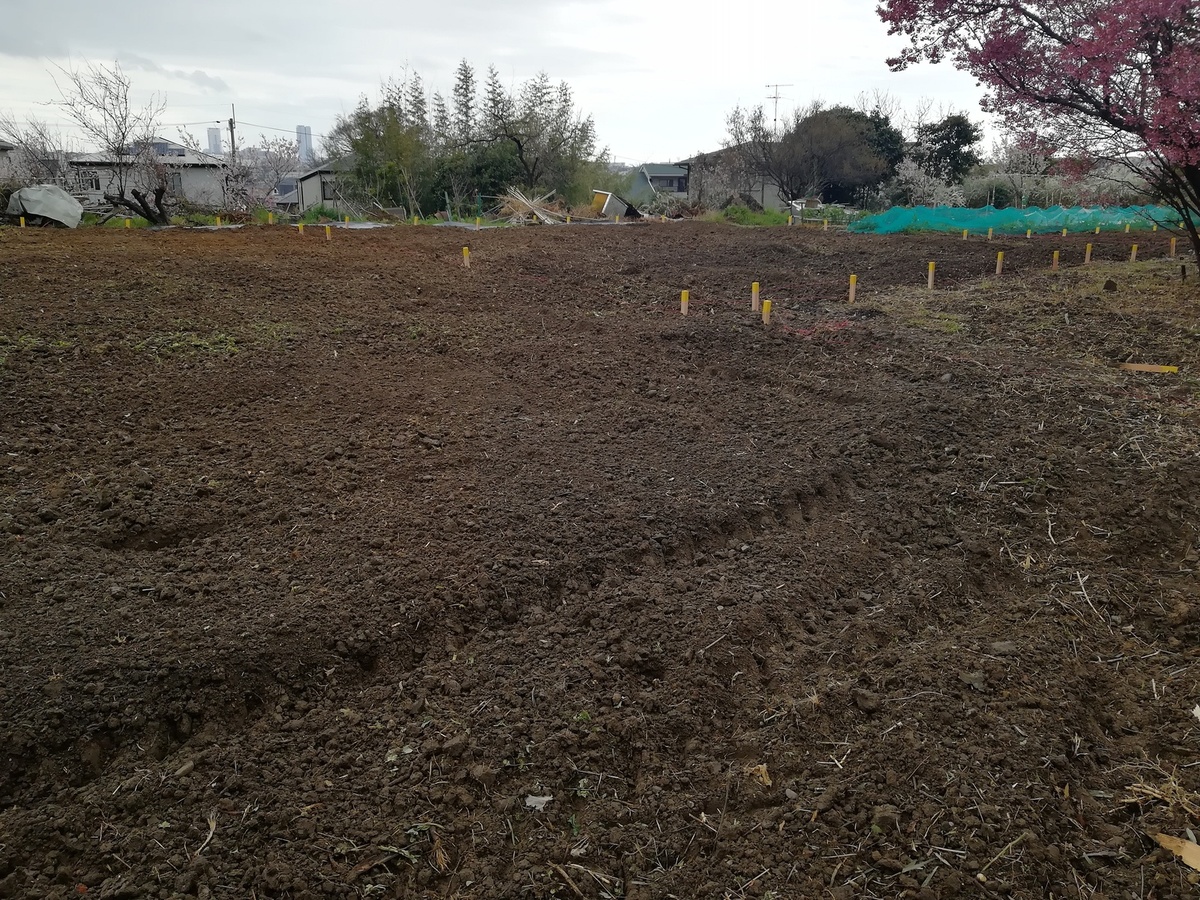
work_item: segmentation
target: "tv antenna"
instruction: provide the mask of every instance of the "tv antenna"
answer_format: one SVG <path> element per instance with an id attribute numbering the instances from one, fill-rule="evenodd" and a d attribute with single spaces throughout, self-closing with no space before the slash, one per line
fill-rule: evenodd
<path id="1" fill-rule="evenodd" d="M 766 87 L 774 89 L 774 93 L 766 98 L 774 101 L 774 110 L 773 133 L 776 133 L 778 129 L 778 104 L 780 99 L 783 99 L 778 90 L 783 87 L 791 87 L 795 84 L 767 84 Z"/>

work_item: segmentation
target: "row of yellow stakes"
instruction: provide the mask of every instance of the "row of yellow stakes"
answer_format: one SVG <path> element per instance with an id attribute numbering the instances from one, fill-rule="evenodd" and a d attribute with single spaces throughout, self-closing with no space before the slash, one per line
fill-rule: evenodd
<path id="1" fill-rule="evenodd" d="M 332 227 L 328 224 L 324 226 L 325 235 L 328 242 L 332 240 Z M 304 236 L 305 223 L 298 223 L 297 227 L 299 236 Z M 273 213 L 268 213 L 268 224 L 274 224 L 274 220 Z M 349 224 L 350 220 L 349 216 L 344 216 L 344 223 Z M 218 216 L 217 223 L 218 227 L 220 224 L 220 219 Z"/>
<path id="2" fill-rule="evenodd" d="M 764 325 L 769 325 L 773 305 L 771 299 L 760 300 L 760 282 L 753 282 L 751 288 L 751 310 L 760 313 Z M 680 311 L 683 316 L 687 316 L 689 311 L 690 291 L 682 290 L 680 297 Z"/>
<path id="3" fill-rule="evenodd" d="M 274 225 L 274 216 L 272 212 L 268 212 L 268 225 Z M 478 216 L 475 220 L 475 230 L 481 230 L 481 220 Z M 987 234 L 987 239 L 992 241 L 994 229 L 989 227 Z M 969 230 L 965 229 L 961 232 L 963 240 L 968 240 Z M 130 217 L 125 217 L 125 228 L 132 228 Z M 20 221 L 20 228 L 26 228 L 25 217 L 21 216 Z M 829 219 L 824 219 L 823 224 L 823 230 L 828 231 Z M 419 217 L 414 216 L 412 222 L 415 227 L 420 224 Z M 216 216 L 216 226 L 221 227 L 222 223 L 221 216 Z M 1032 229 L 1026 231 L 1026 239 L 1032 238 Z M 789 226 L 793 224 L 794 216 L 788 216 L 788 222 Z M 1064 238 L 1068 235 L 1068 229 L 1064 228 L 1061 233 Z M 1130 233 L 1130 225 L 1126 223 L 1125 230 L 1126 234 Z M 1101 230 L 1098 225 L 1095 229 L 1095 234 L 1100 234 Z M 1157 232 L 1158 227 L 1155 223 L 1152 228 L 1152 232 Z M 566 218 L 567 224 L 571 224 L 571 218 L 568 214 Z M 344 222 L 349 224 L 350 218 L 346 215 Z M 616 223 L 620 224 L 620 216 L 616 216 Z M 298 227 L 303 234 L 303 222 Z M 665 222 L 667 217 L 665 215 L 660 218 Z M 325 226 L 328 234 L 329 227 Z M 1174 244 L 1174 237 L 1171 244 Z"/>
<path id="4" fill-rule="evenodd" d="M 987 233 L 987 240 L 992 240 L 994 235 L 994 229 L 989 227 Z M 967 240 L 969 236 L 969 230 L 965 228 L 962 232 L 962 239 Z M 1125 223 L 1125 234 L 1131 234 L 1131 224 Z M 1067 237 L 1069 232 L 1068 228 L 1063 228 L 1061 232 L 1061 237 Z M 1032 229 L 1027 229 L 1025 237 L 1028 239 L 1032 239 Z M 1094 230 L 1094 234 L 1099 235 L 1101 232 L 1101 226 L 1096 226 Z M 1152 232 L 1158 232 L 1158 226 L 1156 223 L 1152 225 Z M 1178 228 L 1183 229 L 1184 225 L 1181 221 Z"/>
<path id="5" fill-rule="evenodd" d="M 760 282 L 753 282 L 751 288 L 751 311 L 760 311 Z M 858 276 L 852 273 L 849 277 L 848 303 L 853 304 L 856 299 Z M 772 300 L 763 300 L 761 304 L 763 323 L 769 324 L 772 305 Z M 931 260 L 928 264 L 928 289 L 933 290 L 935 286 L 936 262 Z M 1003 275 L 1004 251 L 998 251 L 995 272 L 997 276 Z M 688 291 L 684 290 L 681 296 L 681 313 L 687 315 L 689 298 Z M 1054 250 L 1052 256 L 1051 271 L 1058 271 L 1060 263 L 1060 251 Z M 1084 264 L 1090 266 L 1093 246 L 1090 242 L 1086 246 Z M 1133 263 L 1137 261 L 1138 245 L 1132 244 L 1129 262 Z M 1169 258 L 1174 259 L 1176 254 L 1176 238 L 1172 237 Z"/>
<path id="6" fill-rule="evenodd" d="M 928 288 L 933 291 L 935 282 L 936 262 L 931 260 L 928 264 Z M 995 273 L 998 277 L 1003 274 L 1004 256 L 1004 251 L 998 251 Z M 1061 250 L 1054 250 L 1052 256 L 1051 271 L 1059 271 Z M 1090 265 L 1092 261 L 1093 243 L 1087 243 L 1085 249 L 1084 265 Z M 1133 263 L 1137 261 L 1139 245 L 1135 243 L 1131 245 L 1129 262 Z M 1172 236 L 1170 243 L 1169 259 L 1176 259 L 1177 239 Z M 856 276 L 851 275 L 850 302 L 853 302 Z"/>

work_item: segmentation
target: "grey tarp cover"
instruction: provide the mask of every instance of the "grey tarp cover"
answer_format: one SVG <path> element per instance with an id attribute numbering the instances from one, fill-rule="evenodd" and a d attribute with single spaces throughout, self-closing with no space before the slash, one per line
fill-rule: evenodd
<path id="1" fill-rule="evenodd" d="M 71 228 L 77 227 L 82 217 L 83 209 L 81 204 L 67 192 L 54 185 L 38 185 L 30 187 L 22 188 L 12 194 L 6 212 L 11 216 L 39 216 L 57 221 Z"/>

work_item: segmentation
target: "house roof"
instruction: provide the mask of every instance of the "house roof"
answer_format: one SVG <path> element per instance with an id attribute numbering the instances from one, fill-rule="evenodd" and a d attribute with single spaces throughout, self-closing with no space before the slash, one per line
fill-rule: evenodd
<path id="1" fill-rule="evenodd" d="M 349 160 L 344 158 L 329 161 L 313 168 L 297 176 L 297 181 L 302 181 L 319 174 L 334 174 L 349 170 L 351 165 Z"/>
<path id="2" fill-rule="evenodd" d="M 649 177 L 683 177 L 688 175 L 687 170 L 679 166 L 667 164 L 646 164 L 640 167 L 642 172 Z"/>
<path id="3" fill-rule="evenodd" d="M 220 158 L 206 153 L 188 148 L 175 142 L 160 138 L 153 138 L 151 144 L 164 144 L 168 149 L 168 154 L 158 157 L 173 166 L 216 168 L 224 163 Z M 100 152 L 78 154 L 67 161 L 74 166 L 97 166 L 114 165 L 116 161 L 110 153 L 102 151 Z"/>

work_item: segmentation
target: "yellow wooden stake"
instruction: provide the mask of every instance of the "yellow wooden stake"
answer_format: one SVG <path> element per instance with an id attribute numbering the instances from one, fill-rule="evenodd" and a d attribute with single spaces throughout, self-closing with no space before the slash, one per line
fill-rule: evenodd
<path id="1" fill-rule="evenodd" d="M 1172 237 L 1170 240 L 1169 257 L 1170 259 L 1174 259 L 1176 256 L 1176 238 Z"/>
<path id="2" fill-rule="evenodd" d="M 463 262 L 465 268 L 470 268 L 470 252 L 469 247 L 462 247 Z"/>
<path id="3" fill-rule="evenodd" d="M 1129 234 L 1131 230 L 1131 224 L 1127 223 L 1125 226 L 1125 234 Z"/>
<path id="4" fill-rule="evenodd" d="M 667 221 L 667 217 L 664 215 L 662 215 L 661 218 L 661 222 L 665 223 Z"/>
<path id="5" fill-rule="evenodd" d="M 857 275 L 852 273 L 849 277 L 849 303 L 853 304 L 855 301 L 857 281 Z"/>
<path id="6" fill-rule="evenodd" d="M 993 237 L 993 228 L 989 227 L 987 237 L 988 240 L 991 241 Z"/>
<path id="7" fill-rule="evenodd" d="M 751 310 L 755 312 L 759 311 L 760 307 L 760 282 L 752 282 L 751 303 Z"/>
<path id="8" fill-rule="evenodd" d="M 680 298 L 680 304 L 681 314 L 685 316 L 688 314 L 689 298 L 689 290 L 682 290 Z"/>
<path id="9" fill-rule="evenodd" d="M 299 223 L 298 228 L 298 232 L 300 236 L 303 236 L 304 232 L 304 223 Z"/>
<path id="10" fill-rule="evenodd" d="M 268 215 L 268 224 L 273 226 L 274 222 L 274 217 L 273 212 L 269 212 Z"/>
<path id="11" fill-rule="evenodd" d="M 1130 263 L 1136 262 L 1138 249 L 1138 244 L 1133 244 L 1131 248 Z"/>
<path id="12" fill-rule="evenodd" d="M 1026 236 L 1027 239 L 1031 239 L 1031 235 L 1032 233 L 1031 229 L 1027 229 Z"/>
<path id="13" fill-rule="evenodd" d="M 935 279 L 936 262 L 930 261 L 928 264 L 928 289 L 932 291 L 934 289 Z"/>
<path id="14" fill-rule="evenodd" d="M 1152 227 L 1152 232 L 1157 232 L 1158 228 L 1158 226 L 1156 222 Z"/>
<path id="15" fill-rule="evenodd" d="M 829 226 L 829 222 L 828 218 L 827 218 L 823 220 L 823 231 L 828 231 Z"/>
<path id="16" fill-rule="evenodd" d="M 1133 372 L 1139 372 L 1163 374 L 1176 374 L 1179 370 L 1177 366 L 1146 364 L 1128 363 L 1124 363 L 1119 366 L 1121 370 Z"/>
<path id="17" fill-rule="evenodd" d="M 347 214 L 345 217 L 344 215 L 344 222 L 345 224 L 349 224 L 350 220 L 350 218 Z"/>
<path id="18" fill-rule="evenodd" d="M 413 225 L 416 226 L 419 224 L 419 218 L 418 216 L 414 216 L 412 222 Z"/>
<path id="19" fill-rule="evenodd" d="M 1087 243 L 1085 250 L 1085 256 L 1084 265 L 1091 265 L 1091 260 L 1093 248 L 1093 243 Z"/>
<path id="20" fill-rule="evenodd" d="M 792 226 L 794 221 L 794 217 L 791 215 L 789 215 L 787 220 L 787 224 L 788 226 Z"/>
<path id="21" fill-rule="evenodd" d="M 1100 226 L 1096 226 L 1094 233 L 1098 236 L 1100 234 L 1101 230 Z"/>
<path id="22" fill-rule="evenodd" d="M 1060 251 L 1057 250 L 1053 251 L 1052 264 L 1051 271 L 1058 271 L 1059 267 L 1060 257 Z"/>
<path id="23" fill-rule="evenodd" d="M 571 224 L 571 216 L 567 214 L 566 219 L 566 224 Z"/>
<path id="24" fill-rule="evenodd" d="M 325 225 L 325 233 L 327 241 L 331 241 L 332 237 L 331 226 L 329 225 Z"/>
<path id="25" fill-rule="evenodd" d="M 216 216 L 215 222 L 217 227 L 221 227 L 222 223 L 221 217 L 220 216 Z"/>
<path id="26" fill-rule="evenodd" d="M 772 301 L 768 299 L 762 302 L 762 321 L 764 325 L 769 325 L 771 316 L 772 306 Z"/>
<path id="27" fill-rule="evenodd" d="M 1063 227 L 1062 232 L 1062 236 L 1065 237 L 1068 235 L 1068 229 Z"/>
<path id="28" fill-rule="evenodd" d="M 125 225 L 123 226 L 127 229 L 131 228 L 131 222 L 130 218 L 126 217 L 124 220 Z"/>
<path id="29" fill-rule="evenodd" d="M 967 239 L 968 241 L 968 235 L 969 233 L 967 229 L 962 230 L 962 240 L 966 241 Z"/>
<path id="30" fill-rule="evenodd" d="M 478 231 L 481 229 L 481 218 L 476 216 L 475 221 L 475 230 Z"/>
<path id="31" fill-rule="evenodd" d="M 995 274 L 998 276 L 1002 275 L 1004 259 L 1004 251 L 998 251 Z"/>
<path id="32" fill-rule="evenodd" d="M 20 228 L 25 228 L 26 226 L 26 221 L 24 216 L 20 216 Z"/>
<path id="33" fill-rule="evenodd" d="M 619 214 L 615 216 L 615 222 L 616 224 L 620 224 L 621 218 Z"/>

